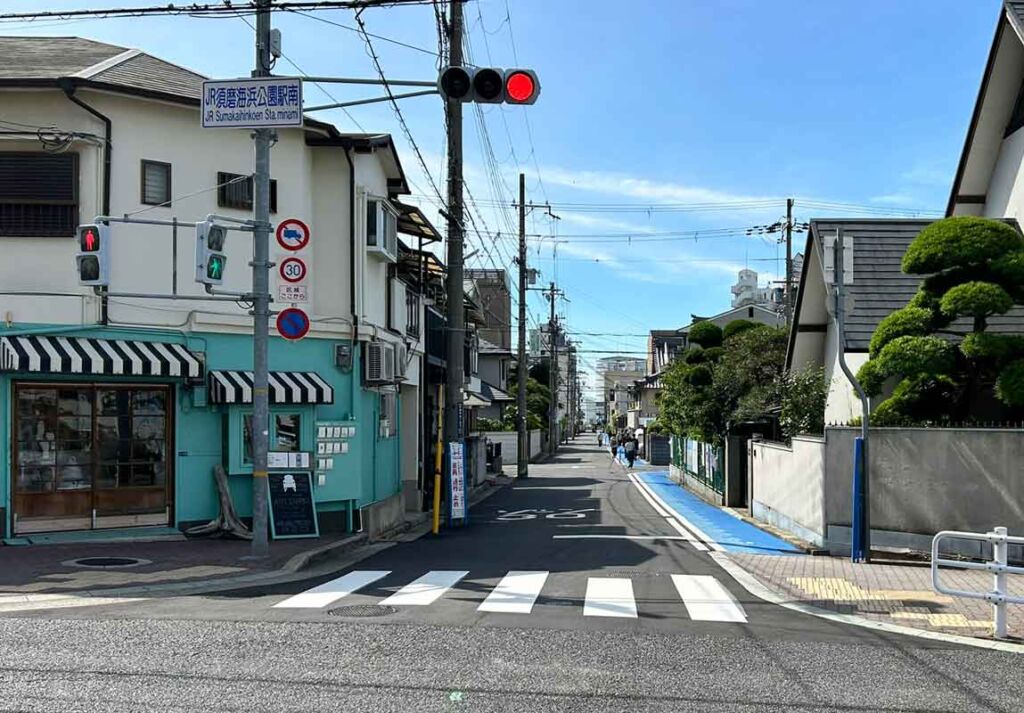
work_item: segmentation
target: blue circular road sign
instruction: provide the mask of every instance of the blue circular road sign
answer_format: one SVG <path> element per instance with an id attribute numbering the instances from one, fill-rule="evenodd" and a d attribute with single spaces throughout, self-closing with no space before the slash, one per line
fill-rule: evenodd
<path id="1" fill-rule="evenodd" d="M 308 316 L 303 310 L 296 308 L 288 308 L 281 311 L 277 316 L 276 323 L 277 331 L 283 338 L 291 340 L 297 340 L 303 338 L 308 332 L 310 328 L 310 321 Z"/>

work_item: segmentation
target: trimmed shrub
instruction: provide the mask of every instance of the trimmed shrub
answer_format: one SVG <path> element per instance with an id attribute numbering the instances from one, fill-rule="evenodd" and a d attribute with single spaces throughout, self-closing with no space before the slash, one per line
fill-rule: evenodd
<path id="1" fill-rule="evenodd" d="M 723 340 L 723 331 L 718 325 L 706 320 L 697 323 L 690 327 L 688 334 L 688 338 L 690 342 L 705 348 L 716 347 L 721 345 Z"/>
<path id="2" fill-rule="evenodd" d="M 1014 228 L 1000 221 L 971 216 L 959 216 L 937 221 L 923 229 L 907 250 L 902 261 L 903 272 L 911 274 L 925 274 L 968 265 L 982 263 L 1002 257 L 1005 253 L 1024 249 L 1024 241 Z"/>

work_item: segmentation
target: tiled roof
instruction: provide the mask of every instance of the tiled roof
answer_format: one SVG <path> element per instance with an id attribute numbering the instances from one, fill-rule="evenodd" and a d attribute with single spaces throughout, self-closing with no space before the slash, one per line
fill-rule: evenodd
<path id="1" fill-rule="evenodd" d="M 77 37 L 15 37 L 5 36 L 0 38 L 0 78 L 17 79 L 55 79 L 73 75 L 127 51 L 126 48 Z"/>
<path id="2" fill-rule="evenodd" d="M 854 282 L 847 287 L 853 298 L 854 308 L 846 317 L 846 337 L 847 351 L 866 351 L 876 327 L 885 316 L 905 306 L 917 291 L 922 277 L 903 273 L 901 267 L 902 258 L 910 244 L 931 220 L 902 219 L 884 220 L 851 219 L 847 220 L 812 220 L 810 230 L 814 248 L 820 257 L 823 253 L 822 236 L 834 233 L 842 225 L 846 238 L 853 237 L 854 253 Z M 990 317 L 988 331 L 1024 333 L 1024 308 L 1016 307 L 1007 314 Z M 965 319 L 953 323 L 952 328 L 958 331 L 970 331 L 971 323 Z"/>
<path id="3" fill-rule="evenodd" d="M 201 96 L 203 76 L 146 54 L 138 54 L 96 74 L 91 77 L 94 81 L 112 84 L 129 88 L 163 92 L 193 98 L 198 100 Z"/>

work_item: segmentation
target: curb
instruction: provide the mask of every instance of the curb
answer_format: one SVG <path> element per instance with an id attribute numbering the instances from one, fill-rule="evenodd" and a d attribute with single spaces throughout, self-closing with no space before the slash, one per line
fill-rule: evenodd
<path id="1" fill-rule="evenodd" d="M 358 533 L 342 540 L 303 552 L 298 553 L 290 558 L 281 568 L 272 571 L 295 573 L 306 569 L 328 558 L 333 555 L 353 549 L 368 541 L 368 536 L 364 533 Z"/>
<path id="2" fill-rule="evenodd" d="M 366 533 L 359 533 L 333 543 L 293 555 L 282 567 L 264 572 L 255 572 L 208 581 L 178 582 L 107 589 L 82 590 L 63 593 L 58 592 L 18 594 L 0 594 L 0 614 L 35 610 L 120 604 L 147 600 L 156 595 L 184 596 L 215 593 L 260 585 L 303 580 L 299 574 L 332 557 L 348 552 L 355 554 L 342 561 L 337 569 L 342 569 L 402 542 L 414 540 L 430 532 L 428 517 L 420 517 L 416 525 L 406 522 L 403 537 L 390 541 L 371 541 Z M 469 505 L 474 505 L 496 493 L 506 485 L 488 483 L 488 487 L 477 491 L 470 499 Z"/>
<path id="3" fill-rule="evenodd" d="M 765 584 L 744 569 L 725 554 L 713 551 L 710 555 L 714 561 L 745 589 L 751 594 L 765 601 L 795 611 L 836 622 L 884 632 L 905 635 L 929 640 L 1009 653 L 1024 654 L 1024 644 L 996 641 L 920 629 L 882 622 L 851 614 L 842 614 L 801 602 L 789 599 L 779 592 Z"/>

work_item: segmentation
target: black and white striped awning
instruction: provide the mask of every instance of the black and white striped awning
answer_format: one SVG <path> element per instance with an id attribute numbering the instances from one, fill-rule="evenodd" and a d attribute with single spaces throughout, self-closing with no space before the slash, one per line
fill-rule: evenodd
<path id="1" fill-rule="evenodd" d="M 271 371 L 269 375 L 269 397 L 272 404 L 332 404 L 334 396 L 332 387 L 315 372 Z M 250 371 L 210 370 L 210 403 L 231 404 L 250 404 L 253 400 L 253 390 L 254 374 Z"/>
<path id="2" fill-rule="evenodd" d="M 10 372 L 177 377 L 198 378 L 202 376 L 203 364 L 197 356 L 178 344 L 168 343 L 33 335 L 29 336 L 5 336 L 0 339 L 0 370 Z"/>

